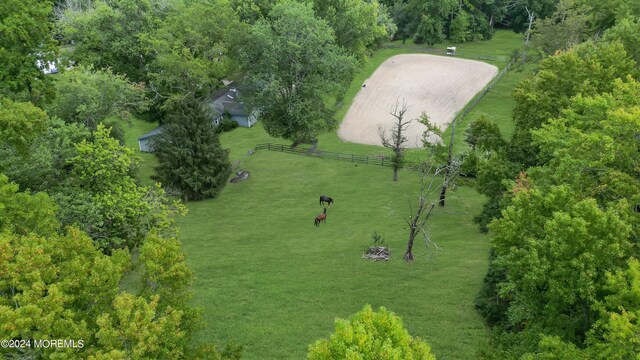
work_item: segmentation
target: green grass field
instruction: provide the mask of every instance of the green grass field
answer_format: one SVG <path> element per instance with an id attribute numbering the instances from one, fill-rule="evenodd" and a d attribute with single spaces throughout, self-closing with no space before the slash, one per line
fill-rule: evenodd
<path id="1" fill-rule="evenodd" d="M 200 335 L 200 339 L 233 339 L 246 344 L 246 359 L 303 359 L 307 344 L 332 332 L 334 317 L 347 317 L 369 303 L 375 306 L 385 306 L 401 316 L 410 332 L 427 340 L 441 359 L 473 358 L 476 351 L 485 344 L 486 333 L 481 320 L 473 309 L 472 302 L 487 266 L 488 240 L 471 224 L 471 217 L 479 211 L 483 199 L 467 187 L 450 193 L 448 206 L 436 212 L 431 221 L 432 238 L 443 250 L 430 258 L 423 243 L 416 246 L 417 261 L 408 265 L 401 259 L 409 232 L 399 216 L 408 214 L 407 200 L 415 197 L 418 179 L 416 173 L 402 172 L 398 183 L 391 182 L 391 169 L 266 152 L 259 152 L 245 160 L 244 167 L 252 172 L 250 179 L 244 183 L 227 185 L 218 199 L 189 203 L 189 215 L 178 220 L 180 235 L 191 266 L 197 275 L 195 303 L 205 309 L 204 316 L 210 327 Z M 384 235 L 393 252 L 390 263 L 373 263 L 359 258 L 370 241 L 373 230 Z M 312 219 L 323 209 L 318 204 L 319 194 L 330 194 L 336 202 L 328 211 L 327 223 L 315 228 Z M 388 206 L 399 211 L 396 215 L 389 215 Z"/>
<path id="2" fill-rule="evenodd" d="M 442 250 L 432 254 L 421 241 L 415 244 L 415 263 L 407 264 L 402 259 L 409 231 L 400 217 L 408 215 L 408 200 L 416 200 L 419 179 L 417 173 L 401 170 L 399 183 L 391 182 L 391 168 L 333 161 L 265 151 L 246 156 L 248 150 L 263 142 L 288 143 L 270 137 L 259 123 L 251 129 L 240 128 L 221 136 L 223 146 L 229 148 L 232 161 L 242 160 L 242 168 L 251 171 L 250 180 L 237 184 L 228 184 L 217 199 L 188 203 L 189 215 L 175 219 L 189 263 L 196 275 L 194 304 L 202 308 L 208 328 L 197 335 L 198 340 L 222 343 L 232 340 L 245 345 L 245 359 L 304 359 L 308 344 L 333 332 L 333 318 L 350 316 L 368 303 L 375 307 L 384 306 L 398 314 L 412 335 L 427 339 L 438 359 L 472 359 L 487 345 L 488 332 L 472 304 L 488 265 L 488 237 L 478 232 L 471 218 L 480 211 L 484 198 L 467 186 L 448 192 L 447 206 L 436 210 L 429 223 L 431 238 Z M 499 123 L 503 131 L 508 134 L 512 104 L 509 93 L 522 74 L 509 72 L 468 118 L 486 113 Z M 406 48 L 378 50 L 354 80 L 336 117 L 341 120 L 360 85 L 382 61 L 395 54 L 415 52 L 412 45 Z M 366 155 L 388 153 L 385 148 L 342 142 L 333 131 L 319 136 L 319 149 Z M 370 243 L 374 230 L 383 235 L 393 253 L 388 263 L 374 263 L 361 258 L 361 254 Z M 498 32 L 493 41 L 467 45 L 466 52 L 510 54 L 514 36 Z M 136 138 L 156 125 L 133 119 L 131 126 L 125 125 L 128 145 L 137 149 Z M 336 202 L 328 210 L 327 223 L 315 228 L 312 219 L 323 210 L 317 199 L 322 194 L 332 196 Z M 144 182 L 148 182 L 155 159 L 145 153 L 140 174 Z M 456 148 L 463 146 L 460 135 L 456 140 Z M 135 287 L 130 280 L 126 287 Z"/>

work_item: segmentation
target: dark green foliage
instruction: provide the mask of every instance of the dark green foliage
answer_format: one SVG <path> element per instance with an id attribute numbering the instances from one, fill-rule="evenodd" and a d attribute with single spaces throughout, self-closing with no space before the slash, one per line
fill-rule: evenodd
<path id="1" fill-rule="evenodd" d="M 297 143 L 308 142 L 316 138 L 318 134 L 334 125 L 330 111 L 322 100 L 326 94 L 336 90 L 345 80 L 351 77 L 354 60 L 335 44 L 334 33 L 325 21 L 315 18 L 312 8 L 308 5 L 292 1 L 284 1 L 274 6 L 267 19 L 259 20 L 251 29 L 249 36 L 242 49 L 244 65 L 247 71 L 248 79 L 252 84 L 254 105 L 262 107 L 261 119 L 265 128 L 270 135 L 291 140 Z"/>
<path id="2" fill-rule="evenodd" d="M 110 137 L 118 141 L 119 145 L 124 146 L 125 144 L 125 133 L 123 129 L 118 122 L 112 121 L 108 122 L 104 124 L 111 129 L 110 133 Z"/>
<path id="3" fill-rule="evenodd" d="M 143 44 L 154 52 L 154 57 L 146 69 L 150 86 L 159 98 L 157 101 L 179 102 L 186 96 L 205 97 L 223 85 L 221 80 L 238 67 L 236 46 L 242 42 L 247 30 L 226 0 L 201 0 L 199 1 L 176 1 L 171 10 L 159 23 L 158 28 L 150 34 L 145 34 Z"/>
<path id="4" fill-rule="evenodd" d="M 36 64 L 37 60 L 52 61 L 56 59 L 57 49 L 52 34 L 53 25 L 52 18 L 52 8 L 53 2 L 48 0 L 3 0 L 0 5 L 0 96 L 8 97 L 19 100 L 28 100 L 39 103 L 53 96 L 51 78 L 43 73 Z"/>
<path id="5" fill-rule="evenodd" d="M 503 208 L 501 204 L 502 197 L 493 197 L 488 199 L 486 203 L 483 205 L 482 212 L 473 218 L 474 223 L 478 224 L 481 232 L 486 233 L 489 231 L 488 225 L 495 219 L 499 218 Z"/>
<path id="6" fill-rule="evenodd" d="M 465 132 L 465 141 L 475 152 L 476 148 L 487 151 L 496 151 L 503 147 L 505 143 L 502 137 L 499 129 L 496 123 L 482 114 L 479 118 L 470 123 Z"/>
<path id="7" fill-rule="evenodd" d="M 524 33 L 528 27 L 529 19 L 527 10 L 535 14 L 535 19 L 543 19 L 554 13 L 558 0 L 522 0 L 518 1 L 512 2 L 512 6 L 507 16 L 504 20 L 508 28 L 512 29 L 515 31 Z"/>
<path id="8" fill-rule="evenodd" d="M 123 74 L 133 81 L 138 82 L 145 80 L 147 76 L 146 67 L 153 57 L 153 52 L 146 49 L 143 41 L 144 35 L 150 33 L 157 27 L 159 11 L 153 8 L 150 0 L 115 0 L 111 1 L 95 1 L 94 6 L 84 11 L 67 10 L 58 23 L 65 40 L 74 42 L 75 49 L 73 55 L 76 61 L 89 65 L 93 64 L 98 68 L 104 68 L 111 67 L 115 73 Z"/>
<path id="9" fill-rule="evenodd" d="M 227 118 L 223 118 L 220 122 L 216 129 L 217 132 L 219 133 L 231 131 L 234 129 L 238 128 L 238 123 L 232 120 Z"/>
<path id="10" fill-rule="evenodd" d="M 375 47 L 386 41 L 396 32 L 396 26 L 392 21 L 386 7 L 381 6 L 377 1 L 351 0 L 325 0 L 313 2 L 313 7 L 317 17 L 326 20 L 334 31 L 337 44 L 345 49 L 359 60 L 364 60 Z"/>
<path id="11" fill-rule="evenodd" d="M 63 187 L 71 169 L 67 161 L 76 155 L 75 144 L 89 138 L 90 132 L 84 126 L 77 124 L 68 124 L 58 119 L 49 119 L 46 123 L 46 132 L 36 139 L 23 154 L 10 147 L 4 146 L 0 147 L 0 171 L 6 174 L 10 180 L 19 184 L 22 190 L 29 189 L 33 191 L 40 191 L 55 192 L 58 188 Z"/>
<path id="12" fill-rule="evenodd" d="M 173 109 L 167 119 L 163 133 L 156 138 L 153 146 L 160 165 L 155 168 L 157 174 L 155 178 L 167 188 L 179 191 L 185 200 L 200 200 L 217 196 L 226 183 L 231 171 L 231 166 L 229 162 L 228 151 L 222 148 L 213 122 L 203 111 L 199 102 L 194 98 L 188 97 Z"/>
<path id="13" fill-rule="evenodd" d="M 480 159 L 477 168 L 477 178 L 476 189 L 481 193 L 491 198 L 497 197 L 503 194 L 509 187 L 509 183 L 514 180 L 518 172 L 518 167 L 514 164 L 510 162 L 502 152 L 491 153 L 486 159 Z"/>
<path id="14" fill-rule="evenodd" d="M 482 287 L 475 300 L 475 307 L 485 320 L 488 325 L 492 327 L 498 325 L 507 325 L 507 313 L 509 302 L 505 299 L 501 298 L 498 292 L 498 285 L 506 280 L 506 274 L 505 270 L 501 268 L 493 261 L 495 257 L 493 249 L 490 253 L 490 262 L 488 271 L 484 278 Z"/>
<path id="15" fill-rule="evenodd" d="M 590 17 L 589 12 L 591 9 L 583 4 L 579 4 L 574 0 L 561 0 L 558 4 L 555 12 L 550 16 L 544 19 L 539 19 L 535 21 L 533 36 L 531 45 L 549 56 L 560 50 L 565 51 L 574 46 L 587 40 L 592 34 L 589 24 Z"/>
<path id="16" fill-rule="evenodd" d="M 462 158 L 462 162 L 460 166 L 459 173 L 460 171 L 460 176 L 465 177 L 476 177 L 477 171 L 477 166 L 479 159 L 478 155 L 474 152 L 469 152 L 471 153 L 465 154 Z"/>

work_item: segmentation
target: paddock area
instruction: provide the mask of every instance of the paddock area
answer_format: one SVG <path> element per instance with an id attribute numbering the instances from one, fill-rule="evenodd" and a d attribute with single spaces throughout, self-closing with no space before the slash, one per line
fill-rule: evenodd
<path id="1" fill-rule="evenodd" d="M 424 112 L 429 116 L 431 121 L 444 131 L 456 113 L 462 109 L 473 97 L 485 87 L 498 72 L 498 67 L 483 62 L 458 58 L 420 54 L 405 54 L 394 56 L 386 60 L 362 85 L 338 130 L 338 136 L 343 140 L 359 144 L 382 145 L 379 135 L 379 127 L 390 129 L 393 125 L 395 119 L 389 114 L 396 101 L 405 102 L 407 106 L 406 119 L 416 119 Z M 422 147 L 422 134 L 426 127 L 414 120 L 407 129 L 408 147 Z"/>

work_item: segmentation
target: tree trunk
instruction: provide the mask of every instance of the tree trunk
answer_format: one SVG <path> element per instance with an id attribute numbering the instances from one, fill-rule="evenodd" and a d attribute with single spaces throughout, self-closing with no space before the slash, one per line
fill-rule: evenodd
<path id="1" fill-rule="evenodd" d="M 416 234 L 416 230 L 415 226 L 412 226 L 407 247 L 407 249 L 404 256 L 404 260 L 407 262 L 412 262 L 414 259 L 412 252 L 414 241 Z"/>
<path id="2" fill-rule="evenodd" d="M 440 192 L 439 199 L 439 206 L 445 206 L 445 199 L 447 187 L 446 182 L 442 187 Z"/>
<path id="3" fill-rule="evenodd" d="M 398 180 L 398 168 L 394 166 L 394 170 L 393 181 L 397 182 Z"/>

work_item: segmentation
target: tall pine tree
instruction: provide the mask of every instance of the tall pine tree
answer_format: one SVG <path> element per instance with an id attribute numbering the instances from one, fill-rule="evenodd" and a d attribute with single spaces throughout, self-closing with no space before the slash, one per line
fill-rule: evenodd
<path id="1" fill-rule="evenodd" d="M 168 121 L 162 134 L 155 139 L 154 150 L 160 164 L 155 169 L 157 174 L 154 178 L 159 181 L 166 187 L 180 191 L 183 200 L 198 200 L 216 197 L 224 186 L 231 172 L 231 166 L 228 155 L 228 150 L 222 149 L 219 139 L 212 121 L 203 111 L 197 98 L 189 97 L 175 106 L 168 117 Z"/>

